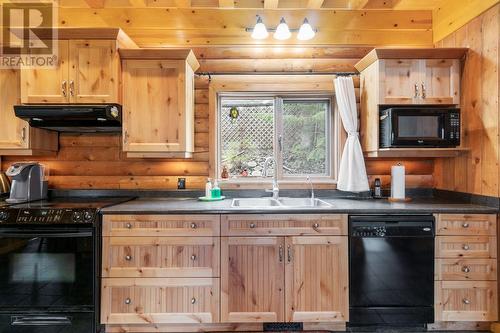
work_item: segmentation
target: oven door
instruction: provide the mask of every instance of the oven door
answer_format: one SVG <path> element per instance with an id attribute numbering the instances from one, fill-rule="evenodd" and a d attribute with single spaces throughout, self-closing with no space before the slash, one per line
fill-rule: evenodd
<path id="1" fill-rule="evenodd" d="M 400 109 L 394 108 L 392 111 L 392 147 L 419 147 L 423 146 L 440 147 L 446 147 L 454 145 L 448 138 L 446 122 L 448 118 L 448 111 L 444 110 L 428 109 Z"/>
<path id="2" fill-rule="evenodd" d="M 55 228 L 32 226 L 0 227 L 0 312 L 59 311 L 67 312 L 76 311 L 94 311 L 94 279 L 96 275 L 94 261 L 94 250 L 95 246 L 93 228 L 79 228 L 59 226 Z"/>

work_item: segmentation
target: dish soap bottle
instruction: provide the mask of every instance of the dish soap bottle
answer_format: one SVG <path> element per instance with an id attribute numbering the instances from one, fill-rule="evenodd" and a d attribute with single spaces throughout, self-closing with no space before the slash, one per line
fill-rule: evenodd
<path id="1" fill-rule="evenodd" d="M 211 198 L 212 196 L 212 184 L 210 178 L 207 178 L 207 182 L 205 188 L 205 197 L 207 198 Z"/>
<path id="2" fill-rule="evenodd" d="M 221 190 L 218 184 L 217 180 L 214 180 L 214 185 L 211 191 L 211 198 L 217 199 L 221 197 Z"/>

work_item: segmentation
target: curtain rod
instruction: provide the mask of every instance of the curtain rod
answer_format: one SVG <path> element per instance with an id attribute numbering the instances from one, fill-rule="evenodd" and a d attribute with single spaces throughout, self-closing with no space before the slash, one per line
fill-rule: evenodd
<path id="1" fill-rule="evenodd" d="M 217 73 L 211 72 L 200 72 L 195 74 L 199 76 L 208 76 L 210 82 L 212 76 L 223 75 L 325 75 L 346 76 L 355 76 L 360 74 L 357 72 L 221 72 Z"/>

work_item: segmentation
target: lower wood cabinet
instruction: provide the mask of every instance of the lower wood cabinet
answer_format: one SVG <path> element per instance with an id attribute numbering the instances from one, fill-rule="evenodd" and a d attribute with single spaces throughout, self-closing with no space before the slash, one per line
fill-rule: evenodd
<path id="1" fill-rule="evenodd" d="M 214 323 L 219 322 L 219 279 L 215 278 L 104 278 L 102 282 L 101 309 L 101 323 L 106 324 L 148 324 L 179 323 L 187 324 Z"/>
<path id="2" fill-rule="evenodd" d="M 435 322 L 467 322 L 496 321 L 498 317 L 497 268 L 497 243 L 496 230 L 497 216 L 493 214 L 437 214 L 436 219 L 436 224 L 435 275 Z"/>
<path id="3" fill-rule="evenodd" d="M 285 281 L 284 277 L 285 243 L 284 237 L 222 237 L 221 242 L 221 322 L 284 322 L 284 301 Z"/>
<path id="4" fill-rule="evenodd" d="M 348 263 L 347 236 L 298 236 L 296 237 L 222 237 L 221 250 L 221 320 L 231 322 L 344 322 L 348 320 Z"/>
<path id="5" fill-rule="evenodd" d="M 348 238 L 340 236 L 299 236 L 299 237 L 286 237 L 286 262 L 285 266 L 286 308 L 286 321 L 295 322 L 332 322 L 337 321 L 344 322 L 348 321 Z"/>
<path id="6" fill-rule="evenodd" d="M 436 288 L 435 300 L 436 318 L 437 321 L 496 321 L 498 317 L 498 306 L 497 281 L 436 281 Z"/>
<path id="7" fill-rule="evenodd" d="M 219 238 L 213 237 L 103 237 L 102 276 L 107 277 L 219 277 L 220 243 Z"/>

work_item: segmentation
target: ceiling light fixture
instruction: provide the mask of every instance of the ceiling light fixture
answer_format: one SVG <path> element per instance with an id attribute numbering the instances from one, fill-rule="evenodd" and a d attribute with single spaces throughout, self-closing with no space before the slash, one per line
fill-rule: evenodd
<path id="1" fill-rule="evenodd" d="M 297 37 L 298 40 L 304 41 L 312 39 L 315 35 L 315 32 L 309 23 L 307 18 L 305 18 L 299 30 Z"/>
<path id="2" fill-rule="evenodd" d="M 268 35 L 269 35 L 266 27 L 262 20 L 262 19 L 258 14 L 257 17 L 257 21 L 253 29 L 251 37 L 254 39 L 264 39 L 268 37 Z"/>
<path id="3" fill-rule="evenodd" d="M 291 33 L 287 24 L 286 23 L 285 19 L 282 17 L 280 21 L 280 23 L 276 29 L 275 33 L 273 35 L 274 38 L 278 40 L 286 40 L 290 38 L 291 37 Z"/>

